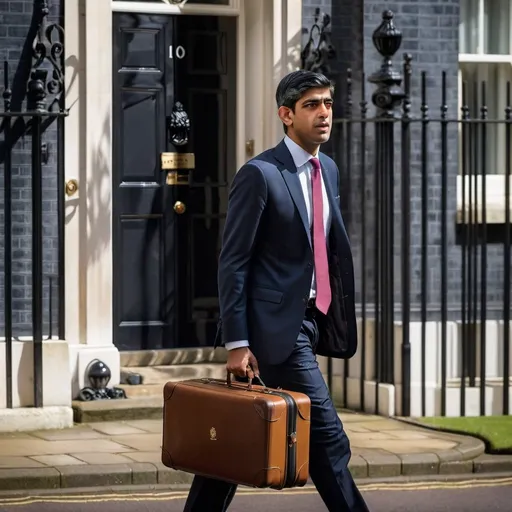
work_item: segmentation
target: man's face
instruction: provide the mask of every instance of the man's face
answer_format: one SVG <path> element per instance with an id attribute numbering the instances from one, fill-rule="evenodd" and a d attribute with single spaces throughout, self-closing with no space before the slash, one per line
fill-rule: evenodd
<path id="1" fill-rule="evenodd" d="M 313 88 L 305 92 L 301 98 L 297 101 L 294 111 L 286 107 L 280 107 L 279 112 L 281 119 L 288 127 L 288 136 L 293 135 L 307 146 L 317 146 L 325 142 L 329 139 L 332 125 L 332 109 L 333 101 L 331 95 L 330 88 Z"/>

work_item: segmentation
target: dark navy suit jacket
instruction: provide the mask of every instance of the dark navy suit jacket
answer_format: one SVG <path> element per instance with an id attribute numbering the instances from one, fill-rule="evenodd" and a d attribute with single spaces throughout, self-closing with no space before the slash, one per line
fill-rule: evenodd
<path id="1" fill-rule="evenodd" d="M 305 200 L 292 156 L 284 142 L 258 155 L 243 166 L 236 175 L 231 187 L 218 270 L 220 313 L 219 328 L 215 345 L 231 341 L 248 340 L 252 351 L 260 363 L 267 364 L 280 364 L 287 359 L 294 347 L 300 330 L 309 296 L 314 262 Z M 329 265 L 333 297 L 327 316 L 318 313 L 319 334 L 317 354 L 343 358 L 353 357 L 357 347 L 357 332 L 354 301 L 354 279 L 352 255 L 339 204 L 339 171 L 334 161 L 324 154 L 318 153 L 330 206 L 332 219 L 328 239 Z"/>

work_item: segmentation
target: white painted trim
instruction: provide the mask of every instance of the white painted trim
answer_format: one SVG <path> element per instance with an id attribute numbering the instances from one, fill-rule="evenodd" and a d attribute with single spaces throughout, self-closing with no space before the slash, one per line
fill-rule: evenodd
<path id="1" fill-rule="evenodd" d="M 238 16 L 240 13 L 240 0 L 232 0 L 231 5 L 210 5 L 204 4 L 186 5 L 176 5 L 159 2 L 152 3 L 119 1 L 111 0 L 112 12 L 122 12 L 145 13 L 171 15 L 204 15 L 227 16 Z"/>
<path id="2" fill-rule="evenodd" d="M 466 212 L 464 221 L 469 224 L 470 218 L 470 211 L 472 209 L 473 221 L 477 218 L 477 222 L 482 219 L 483 210 L 481 196 L 483 178 L 485 179 L 486 187 L 486 224 L 501 224 L 505 222 L 506 203 L 505 190 L 505 175 L 489 175 L 465 176 L 457 175 L 457 204 L 456 223 L 463 223 L 463 203 L 462 192 L 463 178 L 465 181 L 465 190 L 466 194 L 465 207 Z M 473 204 L 470 210 L 469 184 L 473 180 L 472 190 L 474 194 L 475 186 L 475 182 L 478 191 L 477 204 Z M 510 197 L 510 210 L 512 219 L 512 194 Z M 509 180 L 512 192 L 512 176 Z"/>
<path id="3" fill-rule="evenodd" d="M 247 99 L 245 107 L 245 119 L 246 139 L 254 139 L 254 155 L 277 144 L 284 135 L 281 123 L 277 115 L 277 108 L 275 102 L 275 93 L 279 80 L 288 73 L 300 67 L 300 50 L 302 34 L 302 0 L 245 0 L 246 35 L 245 94 Z"/>
<path id="4" fill-rule="evenodd" d="M 73 428 L 73 410 L 71 406 L 49 406 L 51 407 L 35 408 L 31 407 L 27 408 L 0 409 L 0 433 L 25 432 L 30 432 L 42 430 Z"/>
<path id="5" fill-rule="evenodd" d="M 512 64 L 512 55 L 481 54 L 459 54 L 459 62 L 464 63 L 508 63 Z"/>
<path id="6" fill-rule="evenodd" d="M 60 407 L 71 407 L 71 376 L 69 368 L 69 344 L 64 340 L 44 340 L 42 344 L 43 392 L 43 407 L 55 406 Z M 34 407 L 33 354 L 34 343 L 30 341 L 12 341 L 12 396 L 14 408 Z M 0 343 L 0 393 L 0 411 L 6 407 L 6 364 L 6 343 Z M 68 387 L 62 384 L 68 382 Z M 2 422 L 0 418 L 0 431 Z"/>

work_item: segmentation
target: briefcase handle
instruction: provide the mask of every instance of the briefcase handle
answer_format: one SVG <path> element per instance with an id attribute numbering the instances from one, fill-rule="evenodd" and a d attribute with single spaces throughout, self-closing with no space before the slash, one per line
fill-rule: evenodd
<path id="1" fill-rule="evenodd" d="M 227 372 L 227 384 L 228 386 L 232 386 L 232 382 L 231 373 L 228 369 Z M 248 379 L 248 383 L 247 388 L 250 392 L 252 389 L 252 383 L 253 379 L 249 378 Z M 261 383 L 264 388 L 267 389 L 269 389 L 267 387 L 262 380 L 261 377 L 258 377 L 258 379 Z M 242 383 L 238 383 L 242 385 L 244 384 Z"/>

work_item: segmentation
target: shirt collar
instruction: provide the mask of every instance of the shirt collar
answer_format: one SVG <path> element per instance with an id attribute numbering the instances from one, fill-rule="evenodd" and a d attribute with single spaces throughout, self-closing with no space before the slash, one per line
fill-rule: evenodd
<path id="1" fill-rule="evenodd" d="M 311 154 L 306 151 L 295 142 L 289 137 L 285 135 L 284 141 L 287 147 L 290 152 L 295 165 L 298 169 L 306 164 L 311 158 L 315 158 Z"/>

